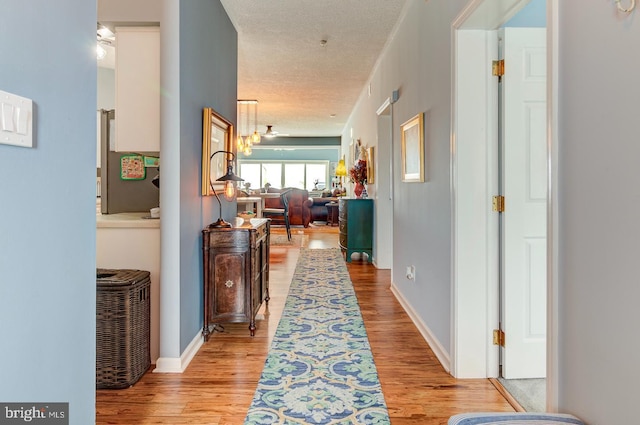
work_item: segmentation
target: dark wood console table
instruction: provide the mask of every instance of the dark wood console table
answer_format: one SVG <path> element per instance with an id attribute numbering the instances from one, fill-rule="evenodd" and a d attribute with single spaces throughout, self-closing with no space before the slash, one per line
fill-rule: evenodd
<path id="1" fill-rule="evenodd" d="M 253 223 L 231 228 L 212 228 L 208 227 L 203 230 L 204 322 L 202 333 L 206 342 L 211 332 L 210 326 L 222 323 L 237 323 L 248 322 L 251 336 L 255 334 L 255 316 L 263 301 L 269 302 L 269 269 L 270 219 L 252 219 Z"/>

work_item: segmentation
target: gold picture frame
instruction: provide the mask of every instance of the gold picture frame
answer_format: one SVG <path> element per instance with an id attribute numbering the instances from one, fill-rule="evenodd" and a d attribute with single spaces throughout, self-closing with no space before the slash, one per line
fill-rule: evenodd
<path id="1" fill-rule="evenodd" d="M 402 163 L 402 182 L 424 182 L 425 171 L 424 122 L 424 113 L 420 113 L 401 125 L 401 145 L 402 151 L 401 155 Z"/>
<path id="2" fill-rule="evenodd" d="M 370 147 L 366 149 L 367 156 L 366 160 L 367 166 L 367 184 L 371 184 L 375 183 L 375 169 L 374 165 L 375 157 L 375 151 L 374 147 Z"/>
<path id="3" fill-rule="evenodd" d="M 224 182 L 215 182 L 226 173 L 227 159 L 228 154 L 219 154 L 212 158 L 211 155 L 220 150 L 235 152 L 232 149 L 233 124 L 210 107 L 205 107 L 203 110 L 203 131 L 202 154 L 202 169 L 201 192 L 203 196 L 210 196 L 214 194 L 211 185 L 212 183 L 221 193 L 224 187 Z"/>

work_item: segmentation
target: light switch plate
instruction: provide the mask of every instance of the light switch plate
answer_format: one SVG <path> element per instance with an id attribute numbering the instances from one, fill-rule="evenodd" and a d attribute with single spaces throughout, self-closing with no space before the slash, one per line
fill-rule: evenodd
<path id="1" fill-rule="evenodd" d="M 0 90 L 0 144 L 4 144 L 25 147 L 33 147 L 33 103 L 31 99 L 22 97 L 6 92 Z"/>

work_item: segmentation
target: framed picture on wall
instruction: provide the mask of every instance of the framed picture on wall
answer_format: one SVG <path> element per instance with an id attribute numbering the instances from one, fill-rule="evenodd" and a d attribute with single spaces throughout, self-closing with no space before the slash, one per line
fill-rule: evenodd
<path id="1" fill-rule="evenodd" d="M 367 166 L 367 184 L 371 184 L 375 183 L 375 169 L 374 165 L 375 163 L 375 151 L 374 147 L 368 147 L 367 150 L 366 160 Z"/>
<path id="2" fill-rule="evenodd" d="M 351 165 L 355 165 L 358 160 L 360 156 L 362 145 L 362 143 L 360 139 L 358 139 L 352 143 L 351 150 L 351 158 L 352 156 Z"/>
<path id="3" fill-rule="evenodd" d="M 424 182 L 425 171 L 424 122 L 424 113 L 420 113 L 401 125 L 401 139 L 402 182 Z"/>
<path id="4" fill-rule="evenodd" d="M 233 124 L 211 108 L 205 107 L 203 110 L 203 131 L 201 192 L 203 196 L 209 196 L 214 194 L 213 188 L 222 191 L 224 187 L 224 182 L 217 182 L 216 179 L 223 176 L 226 172 L 227 154 L 221 154 L 214 156 L 217 151 L 232 151 L 233 147 L 231 141 L 233 133 Z"/>

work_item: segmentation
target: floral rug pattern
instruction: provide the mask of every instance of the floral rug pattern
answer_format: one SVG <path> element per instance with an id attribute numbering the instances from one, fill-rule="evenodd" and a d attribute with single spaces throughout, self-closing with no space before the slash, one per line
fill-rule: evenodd
<path id="1" fill-rule="evenodd" d="M 341 253 L 339 249 L 310 249 L 302 248 L 283 312 L 253 400 L 244 424 L 341 424 L 390 424 L 389 418 L 363 321 L 353 287 Z"/>

